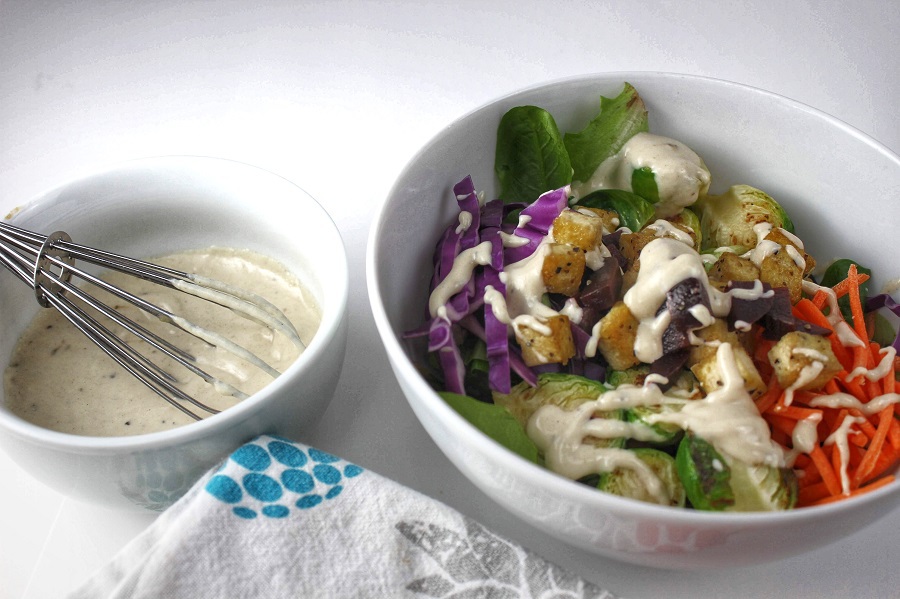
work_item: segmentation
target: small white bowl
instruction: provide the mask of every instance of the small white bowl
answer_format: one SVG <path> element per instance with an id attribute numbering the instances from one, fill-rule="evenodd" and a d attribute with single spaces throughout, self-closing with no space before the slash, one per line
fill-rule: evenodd
<path id="1" fill-rule="evenodd" d="M 138 258 L 186 249 L 198 249 L 214 245 L 246 248 L 275 258 L 294 272 L 316 299 L 323 315 L 319 329 L 305 351 L 279 378 L 240 404 L 197 423 L 162 432 L 128 437 L 88 437 L 49 431 L 25 421 L 6 410 L 0 397 L 0 446 L 29 473 L 63 493 L 84 500 L 117 507 L 143 507 L 160 511 L 182 495 L 201 475 L 245 441 L 265 432 L 299 439 L 315 425 L 331 398 L 342 367 L 347 336 L 348 267 L 344 246 L 338 230 L 326 211 L 303 190 L 281 177 L 258 168 L 226 160 L 195 157 L 163 157 L 129 162 L 68 183 L 15 210 L 9 222 L 42 234 L 64 229 L 77 242 Z M 1 268 L 0 309 L 0 361 L 5 367 L 20 334 L 39 307 L 30 288 Z M 59 389 L 59 401 L 65 400 L 65 389 Z"/>
<path id="2" fill-rule="evenodd" d="M 900 276 L 894 227 L 900 220 L 900 158 L 885 147 L 839 121 L 799 103 L 757 89 L 718 80 L 666 73 L 609 73 L 572 78 L 534 87 L 497 99 L 457 120 L 433 138 L 407 165 L 382 206 L 370 233 L 367 261 L 369 294 L 376 324 L 396 376 L 415 414 L 443 452 L 477 487 L 520 518 L 547 533 L 590 552 L 638 564 L 675 569 L 702 569 L 759 563 L 797 554 L 838 540 L 876 521 L 900 504 L 900 483 L 895 482 L 861 497 L 825 506 L 778 513 L 711 513 L 656 506 L 605 494 L 565 479 L 516 456 L 478 431 L 441 400 L 415 368 L 421 356 L 411 355 L 399 335 L 422 324 L 426 306 L 433 251 L 441 232 L 457 215 L 452 185 L 469 174 L 488 200 L 496 197 L 497 186 L 493 168 L 497 126 L 502 115 L 511 107 L 530 104 L 550 110 L 562 131 L 578 131 L 597 113 L 600 96 L 615 97 L 626 81 L 634 85 L 649 107 L 650 131 L 681 140 L 703 157 L 713 176 L 713 192 L 720 193 L 732 184 L 745 183 L 764 189 L 787 208 L 812 255 L 825 264 L 836 257 L 852 257 L 875 271 L 873 289 L 879 289 L 888 278 Z"/>

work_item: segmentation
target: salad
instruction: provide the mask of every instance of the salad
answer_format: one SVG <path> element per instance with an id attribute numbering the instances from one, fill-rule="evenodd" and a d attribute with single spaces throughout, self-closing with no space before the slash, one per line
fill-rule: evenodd
<path id="1" fill-rule="evenodd" d="M 427 316 L 423 325 L 405 336 L 427 339 L 428 358 L 421 366 L 430 383 L 457 412 L 508 449 L 565 477 L 609 493 L 658 504 L 712 511 L 783 510 L 841 500 L 889 484 L 900 457 L 897 337 L 892 322 L 900 307 L 888 293 L 869 293 L 869 269 L 847 258 L 818 269 L 784 207 L 762 190 L 738 183 L 719 196 L 710 192 L 711 175 L 702 158 L 682 142 L 649 132 L 647 110 L 636 89 L 627 83 L 616 98 L 601 97 L 599 113 L 579 132 L 561 134 L 551 113 L 537 106 L 519 106 L 508 111 L 499 122 L 495 160 L 499 198 L 485 199 L 469 176 L 452 188 L 460 212 L 436 244 Z"/>

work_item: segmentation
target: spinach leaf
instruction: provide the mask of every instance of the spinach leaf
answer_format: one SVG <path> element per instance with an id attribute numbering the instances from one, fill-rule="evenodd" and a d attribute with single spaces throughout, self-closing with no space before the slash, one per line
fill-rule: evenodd
<path id="1" fill-rule="evenodd" d="M 633 170 L 632 175 L 631 184 L 633 192 L 654 204 L 659 203 L 659 193 L 654 171 L 649 167 L 641 167 L 643 168 Z"/>
<path id="2" fill-rule="evenodd" d="M 495 160 L 495 170 L 500 182 L 500 198 L 505 202 L 532 202 L 545 192 L 563 187 L 571 182 L 572 167 L 561 136 L 555 121 L 550 113 L 541 108 L 533 106 L 521 106 L 510 109 L 502 118 L 498 127 Z"/>
<path id="3" fill-rule="evenodd" d="M 652 204 L 637 194 L 623 190 L 611 189 L 602 189 L 593 192 L 582 198 L 577 202 L 577 206 L 610 210 L 618 214 L 621 226 L 625 226 L 633 232 L 637 232 L 645 226 L 655 215 L 655 210 Z"/>
<path id="4" fill-rule="evenodd" d="M 649 131 L 647 111 L 645 104 L 634 87 L 626 83 L 622 92 L 614 99 L 601 97 L 600 112 L 580 133 L 565 133 L 564 141 L 574 172 L 571 179 L 582 182 L 588 180 L 602 161 L 618 152 L 629 138 L 637 133 Z"/>
<path id="5" fill-rule="evenodd" d="M 457 412 L 477 428 L 508 449 L 534 463 L 538 463 L 538 451 L 536 446 L 527 435 L 521 424 L 504 408 L 495 404 L 482 402 L 470 397 L 447 392 L 440 392 L 439 395 Z"/>

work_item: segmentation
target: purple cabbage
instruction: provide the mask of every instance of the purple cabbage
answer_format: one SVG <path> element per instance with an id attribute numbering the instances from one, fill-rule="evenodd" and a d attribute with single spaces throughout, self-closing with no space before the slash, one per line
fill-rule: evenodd
<path id="1" fill-rule="evenodd" d="M 485 304 L 484 309 L 485 337 L 489 369 L 488 375 L 490 388 L 501 393 L 509 393 L 511 388 L 509 349 L 510 344 L 507 326 L 496 317 L 490 305 Z M 499 277 L 504 265 L 504 250 L 500 233 L 504 215 L 502 200 L 494 200 L 485 204 L 482 213 L 482 239 L 492 243 L 491 264 L 483 269 L 479 294 L 483 297 L 485 287 L 489 285 L 505 296 L 506 287 Z"/>
<path id="2" fill-rule="evenodd" d="M 542 194 L 534 203 L 524 208 L 520 214 L 520 221 L 526 221 L 515 228 L 514 235 L 527 239 L 529 243 L 516 247 L 505 248 L 505 259 L 507 264 L 515 263 L 529 256 L 534 252 L 541 241 L 548 233 L 553 222 L 568 205 L 568 199 L 569 187 L 565 187 Z"/>

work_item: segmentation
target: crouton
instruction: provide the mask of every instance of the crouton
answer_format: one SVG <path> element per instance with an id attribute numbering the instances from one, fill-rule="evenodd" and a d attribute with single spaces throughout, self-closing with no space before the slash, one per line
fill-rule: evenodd
<path id="1" fill-rule="evenodd" d="M 534 328 L 523 322 L 517 323 L 515 327 L 515 335 L 522 352 L 522 356 L 527 366 L 536 366 L 544 364 L 559 363 L 564 365 L 576 354 L 568 316 L 559 315 L 540 320 L 539 328 Z"/>
<path id="2" fill-rule="evenodd" d="M 600 208 L 596 208 L 577 206 L 577 212 L 590 212 L 596 215 L 601 219 L 603 232 L 605 234 L 611 233 L 617 230 L 620 225 L 620 219 L 618 215 L 615 211 Z"/>
<path id="3" fill-rule="evenodd" d="M 554 221 L 552 226 L 553 238 L 557 243 L 567 244 L 583 251 L 589 251 L 602 244 L 603 228 L 603 221 L 600 216 L 590 211 L 583 212 L 565 208 Z"/>
<path id="4" fill-rule="evenodd" d="M 738 371 L 743 380 L 744 387 L 751 398 L 755 399 L 763 395 L 766 390 L 766 386 L 747 351 L 739 344 L 731 343 L 732 351 Z M 695 375 L 704 391 L 709 394 L 724 386 L 723 378 L 717 362 L 717 353 L 718 345 L 713 345 L 714 352 L 690 367 L 691 372 Z"/>
<path id="5" fill-rule="evenodd" d="M 568 244 L 552 243 L 548 247 L 542 267 L 542 276 L 544 284 L 548 292 L 572 296 L 577 292 L 581 284 L 586 266 L 586 258 L 584 252 Z"/>
<path id="6" fill-rule="evenodd" d="M 764 241 L 774 243 L 781 247 L 778 251 L 767 254 L 760 264 L 760 280 L 774 287 L 786 287 L 789 291 L 792 305 L 802 298 L 802 281 L 804 276 L 810 272 L 815 265 L 815 261 L 788 236 L 779 229 L 773 229 L 766 237 Z"/>
<path id="7" fill-rule="evenodd" d="M 723 291 L 729 281 L 754 281 L 760 278 L 760 270 L 750 259 L 741 257 L 732 252 L 724 252 L 712 266 L 708 272 L 708 276 L 710 283 L 719 289 Z"/>
<path id="8" fill-rule="evenodd" d="M 720 343 L 730 343 L 738 369 L 744 381 L 744 385 L 751 397 L 756 398 L 763 394 L 767 388 L 743 343 L 739 335 L 734 331 L 730 331 L 726 322 L 721 319 L 717 319 L 710 325 L 694 331 L 694 335 L 704 343 L 693 347 L 688 358 L 687 365 L 699 381 L 705 392 L 710 393 L 723 385 L 717 363 L 717 353 Z"/>
<path id="9" fill-rule="evenodd" d="M 798 331 L 785 334 L 772 348 L 768 354 L 768 359 L 774 370 L 780 386 L 786 389 L 790 387 L 801 390 L 816 390 L 821 388 L 843 369 L 833 352 L 828 338 Z"/>
<path id="10" fill-rule="evenodd" d="M 625 370 L 640 363 L 634 352 L 634 348 L 639 322 L 624 303 L 619 300 L 598 323 L 598 350 L 613 370 Z"/>

